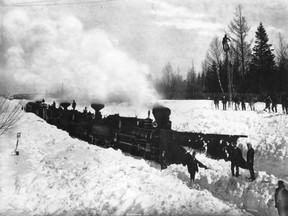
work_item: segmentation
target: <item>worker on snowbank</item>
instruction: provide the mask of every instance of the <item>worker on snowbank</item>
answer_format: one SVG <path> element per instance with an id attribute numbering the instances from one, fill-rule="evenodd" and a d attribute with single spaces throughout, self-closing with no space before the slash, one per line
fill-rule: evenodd
<path id="1" fill-rule="evenodd" d="M 242 155 L 242 152 L 240 148 L 238 147 L 236 142 L 235 142 L 233 143 L 232 144 L 232 150 L 229 154 L 230 162 L 231 160 L 231 168 L 232 176 L 240 177 L 239 176 L 239 167 L 244 168 L 246 168 L 246 162 Z M 235 173 L 235 167 L 236 169 L 236 176 Z"/>
<path id="2" fill-rule="evenodd" d="M 284 182 L 280 180 L 279 182 L 278 180 L 278 186 L 275 191 L 275 207 L 277 208 L 279 216 L 288 216 L 288 191 L 285 187 Z"/>
<path id="3" fill-rule="evenodd" d="M 75 110 L 76 106 L 76 104 L 75 100 L 73 100 L 72 105 L 73 110 Z"/>
<path id="4" fill-rule="evenodd" d="M 188 171 L 190 175 L 190 181 L 189 185 L 191 186 L 193 182 L 194 184 L 195 179 L 195 175 L 199 170 L 198 166 L 203 168 L 207 169 L 209 168 L 197 160 L 195 156 L 196 156 L 196 152 L 194 150 L 192 154 L 192 156 L 188 151 L 186 154 L 186 162 L 188 169 Z"/>
<path id="5" fill-rule="evenodd" d="M 249 180 L 252 181 L 256 180 L 255 179 L 255 175 L 253 165 L 254 167 L 254 148 L 253 150 L 252 145 L 249 141 L 247 144 L 248 151 L 247 152 L 247 168 L 248 168 L 250 172 L 250 176 Z"/>

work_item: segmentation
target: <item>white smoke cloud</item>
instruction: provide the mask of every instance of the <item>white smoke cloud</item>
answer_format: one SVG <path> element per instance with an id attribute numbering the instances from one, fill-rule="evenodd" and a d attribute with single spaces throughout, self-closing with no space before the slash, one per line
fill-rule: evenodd
<path id="1" fill-rule="evenodd" d="M 133 102 L 150 101 L 155 98 L 155 93 L 147 79 L 149 72 L 148 66 L 139 63 L 131 57 L 118 48 L 117 41 L 109 36 L 107 33 L 99 29 L 85 29 L 79 19 L 70 15 L 65 15 L 51 16 L 39 13 L 29 13 L 24 10 L 16 9 L 5 14 L 3 22 L 3 27 L 5 46 L 5 53 L 2 67 L 4 67 L 5 73 L 1 74 L 9 80 L 9 84 L 16 92 L 52 92 L 60 89 L 63 82 L 67 98 L 68 100 L 75 99 L 83 103 L 94 101 L 108 102 L 117 101 L 128 101 Z"/>

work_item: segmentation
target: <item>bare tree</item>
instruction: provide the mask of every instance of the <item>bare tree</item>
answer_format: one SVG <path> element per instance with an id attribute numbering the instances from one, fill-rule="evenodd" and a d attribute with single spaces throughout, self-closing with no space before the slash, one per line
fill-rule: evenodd
<path id="1" fill-rule="evenodd" d="M 238 55 L 239 56 L 241 68 L 241 74 L 243 78 L 245 74 L 246 74 L 250 59 L 251 59 L 251 43 L 253 42 L 246 42 L 246 38 L 250 29 L 250 28 L 245 17 L 242 13 L 243 7 L 242 5 L 238 5 L 236 8 L 235 17 L 230 23 L 228 27 L 229 27 L 229 31 L 235 36 L 231 37 L 235 45 L 233 47 L 232 45 L 233 52 L 236 58 L 238 59 Z"/>
<path id="2" fill-rule="evenodd" d="M 6 132 L 14 126 L 19 121 L 21 117 L 22 107 L 20 104 L 14 105 L 13 106 L 10 102 L 9 104 L 7 97 L 3 96 L 0 96 L 0 135 L 4 134 Z"/>
<path id="3" fill-rule="evenodd" d="M 278 45 L 275 49 L 276 53 L 276 62 L 278 67 L 279 75 L 279 82 L 278 82 L 280 89 L 278 90 L 283 91 L 288 91 L 287 85 L 288 77 L 288 43 L 281 34 L 279 32 Z"/>
<path id="4" fill-rule="evenodd" d="M 172 81 L 173 69 L 171 65 L 169 61 L 165 66 L 163 70 L 162 71 L 162 77 L 163 77 L 162 79 L 165 85 L 168 89 L 164 89 L 166 90 L 168 90 L 172 87 L 171 86 Z"/>
<path id="5" fill-rule="evenodd" d="M 187 91 L 190 92 L 195 93 L 195 87 L 196 87 L 195 85 L 197 77 L 197 73 L 195 67 L 194 62 L 192 62 L 192 66 L 191 67 L 188 71 L 188 72 L 186 76 L 187 86 Z"/>
<path id="6" fill-rule="evenodd" d="M 183 90 L 184 86 L 182 85 L 183 81 L 183 79 L 180 73 L 180 69 L 178 68 L 177 67 L 177 71 L 174 71 L 170 63 L 168 62 L 162 70 L 162 75 L 158 80 L 156 84 L 156 87 L 163 95 L 164 96 L 168 98 L 171 98 L 180 94 L 180 92 L 181 92 L 185 91 Z"/>
<path id="7" fill-rule="evenodd" d="M 277 63 L 280 63 L 282 60 L 287 59 L 288 59 L 288 44 L 286 40 L 284 39 L 283 35 L 280 34 L 282 33 L 279 33 L 278 38 L 279 41 L 277 42 L 279 43 L 277 48 L 275 49 L 276 53 L 276 57 Z"/>
<path id="8" fill-rule="evenodd" d="M 218 38 L 220 37 L 215 36 L 212 40 L 209 46 L 209 48 L 206 59 L 207 59 L 207 63 L 208 63 L 210 67 L 214 64 L 217 66 L 217 72 L 216 70 L 219 85 L 222 92 L 223 93 L 224 93 L 223 86 L 222 88 L 222 83 L 220 77 L 220 73 L 219 71 L 221 63 L 222 65 L 222 60 L 221 60 L 223 56 L 222 44 L 220 39 Z"/>

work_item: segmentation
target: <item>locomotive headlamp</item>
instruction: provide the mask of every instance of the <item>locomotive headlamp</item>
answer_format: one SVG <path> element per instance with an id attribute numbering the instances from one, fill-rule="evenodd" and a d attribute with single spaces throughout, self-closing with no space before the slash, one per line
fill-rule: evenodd
<path id="1" fill-rule="evenodd" d="M 153 127 L 156 128 L 158 127 L 158 124 L 155 120 L 152 124 Z"/>

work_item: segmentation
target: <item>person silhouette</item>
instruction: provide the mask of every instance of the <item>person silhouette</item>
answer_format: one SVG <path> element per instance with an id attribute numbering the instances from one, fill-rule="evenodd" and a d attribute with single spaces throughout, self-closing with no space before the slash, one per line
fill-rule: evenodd
<path id="1" fill-rule="evenodd" d="M 278 186 L 275 191 L 275 208 L 277 208 L 279 216 L 283 216 L 288 215 L 288 191 L 285 187 L 284 181 L 280 180 L 278 182 Z"/>
<path id="2" fill-rule="evenodd" d="M 76 106 L 76 104 L 75 100 L 73 100 L 72 105 L 73 110 L 75 110 Z"/>
<path id="3" fill-rule="evenodd" d="M 225 52 L 231 49 L 229 47 L 228 41 L 232 41 L 226 36 L 228 35 L 225 34 L 222 40 L 223 49 Z"/>

